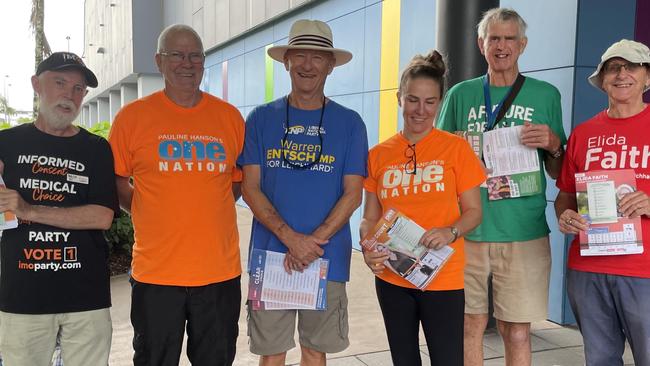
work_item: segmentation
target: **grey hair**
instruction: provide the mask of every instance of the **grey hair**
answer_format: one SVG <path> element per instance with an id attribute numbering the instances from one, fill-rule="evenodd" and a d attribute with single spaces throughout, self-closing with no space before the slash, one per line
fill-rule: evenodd
<path id="1" fill-rule="evenodd" d="M 477 31 L 478 37 L 485 40 L 487 37 L 488 26 L 495 22 L 504 22 L 513 21 L 517 23 L 519 30 L 519 37 L 524 38 L 526 37 L 526 32 L 527 24 L 519 14 L 515 10 L 508 8 L 494 8 L 485 12 L 481 20 L 477 26 Z"/>
<path id="2" fill-rule="evenodd" d="M 184 32 L 192 34 L 196 39 L 200 46 L 202 53 L 204 50 L 202 41 L 198 33 L 191 27 L 187 25 L 183 24 L 174 24 L 165 28 L 160 34 L 158 38 L 157 45 L 157 53 L 165 51 L 165 47 L 167 40 L 170 36 L 175 34 Z"/>

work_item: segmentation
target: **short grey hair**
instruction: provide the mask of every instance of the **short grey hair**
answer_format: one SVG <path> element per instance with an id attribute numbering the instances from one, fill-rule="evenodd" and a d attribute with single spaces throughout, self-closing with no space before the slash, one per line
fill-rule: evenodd
<path id="1" fill-rule="evenodd" d="M 191 27 L 187 25 L 183 24 L 174 24 L 165 28 L 160 34 L 158 38 L 157 45 L 157 53 L 165 51 L 165 46 L 168 38 L 173 35 L 186 32 L 192 34 L 200 45 L 202 53 L 204 51 L 203 44 L 201 39 L 198 33 Z"/>
<path id="2" fill-rule="evenodd" d="M 485 40 L 487 37 L 488 26 L 493 23 L 498 22 L 504 22 L 513 21 L 518 24 L 519 32 L 519 37 L 524 38 L 526 37 L 526 32 L 527 24 L 519 14 L 515 10 L 508 8 L 494 8 L 485 12 L 481 20 L 477 26 L 477 31 L 478 37 Z"/>

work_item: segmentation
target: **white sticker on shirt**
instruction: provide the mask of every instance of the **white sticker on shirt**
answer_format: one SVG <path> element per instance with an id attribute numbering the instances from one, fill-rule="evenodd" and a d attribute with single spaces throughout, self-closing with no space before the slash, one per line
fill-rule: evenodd
<path id="1" fill-rule="evenodd" d="M 72 182 L 83 184 L 87 184 L 89 183 L 89 179 L 87 176 L 77 175 L 69 173 L 67 175 L 67 181 Z"/>

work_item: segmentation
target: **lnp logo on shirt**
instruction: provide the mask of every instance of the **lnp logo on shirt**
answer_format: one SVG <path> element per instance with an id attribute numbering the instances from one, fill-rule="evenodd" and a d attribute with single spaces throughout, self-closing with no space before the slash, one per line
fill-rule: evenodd
<path id="1" fill-rule="evenodd" d="M 227 171 L 226 154 L 226 150 L 221 139 L 213 136 L 205 135 L 171 134 L 164 134 L 159 136 L 158 153 L 159 160 L 158 165 L 159 171 L 164 172 L 216 172 L 223 173 Z"/>

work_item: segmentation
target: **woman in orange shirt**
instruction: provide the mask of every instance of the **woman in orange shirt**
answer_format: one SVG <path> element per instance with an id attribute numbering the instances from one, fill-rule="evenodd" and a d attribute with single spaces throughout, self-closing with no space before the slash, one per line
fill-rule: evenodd
<path id="1" fill-rule="evenodd" d="M 464 244 L 463 235 L 477 226 L 481 220 L 481 203 L 478 186 L 485 180 L 484 171 L 470 146 L 462 137 L 433 128 L 445 86 L 445 64 L 441 55 L 433 49 L 427 56 L 416 55 L 402 74 L 397 97 L 403 114 L 404 124 L 403 130 L 369 150 L 368 177 L 364 182 L 365 202 L 361 231 L 362 238 L 370 231 L 389 208 L 396 209 L 427 230 L 418 243 L 434 250 L 449 245 L 454 249 L 454 253 L 431 283 L 422 291 L 386 267 L 385 263 L 390 257 L 384 252 L 364 252 L 364 260 L 376 277 L 376 290 L 383 316 L 394 365 L 399 366 L 421 365 L 418 335 L 420 323 L 423 328 L 432 365 L 454 366 L 463 364 L 463 335 L 464 293 L 463 288 Z"/>

